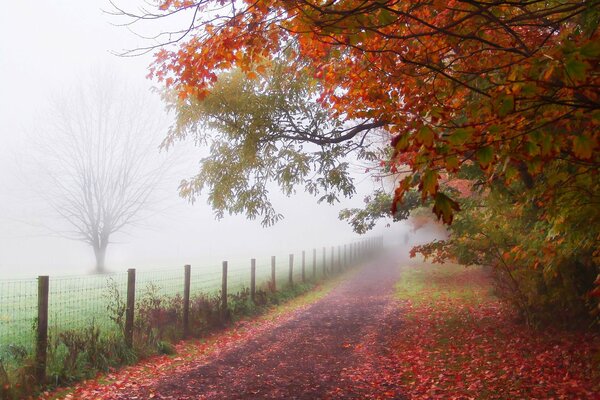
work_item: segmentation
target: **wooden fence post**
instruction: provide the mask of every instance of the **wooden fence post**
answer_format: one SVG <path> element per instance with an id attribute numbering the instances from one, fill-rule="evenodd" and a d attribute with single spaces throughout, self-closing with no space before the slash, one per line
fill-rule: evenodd
<path id="1" fill-rule="evenodd" d="M 227 314 L 227 305 L 228 307 L 227 298 L 227 280 L 228 262 L 223 260 L 222 265 L 222 279 L 221 302 L 221 313 L 222 319 L 226 319 L 225 318 Z"/>
<path id="2" fill-rule="evenodd" d="M 273 256 L 271 258 L 271 287 L 273 292 L 275 292 L 277 290 L 276 281 L 276 258 L 277 257 Z"/>
<path id="3" fill-rule="evenodd" d="M 316 280 L 317 271 L 316 258 L 317 257 L 316 253 L 316 249 L 317 248 L 313 249 L 313 263 L 312 274 L 313 280 Z"/>
<path id="4" fill-rule="evenodd" d="M 327 275 L 326 258 L 326 249 L 324 246 L 323 249 L 322 253 L 323 259 L 323 276 L 325 276 Z"/>
<path id="5" fill-rule="evenodd" d="M 191 274 L 191 265 L 184 265 L 184 281 L 183 304 L 183 333 L 185 339 L 189 336 L 189 318 L 190 296 Z"/>
<path id="6" fill-rule="evenodd" d="M 333 245 L 331 248 L 331 268 L 330 268 L 332 273 L 335 272 L 335 264 L 334 266 L 335 253 L 334 255 L 335 248 Z"/>
<path id="7" fill-rule="evenodd" d="M 293 262 L 294 256 L 293 254 L 289 254 L 289 279 L 288 279 L 290 287 L 291 286 L 293 286 Z"/>
<path id="8" fill-rule="evenodd" d="M 306 282 L 305 269 L 305 251 L 302 251 L 302 263 L 301 267 L 302 283 L 304 283 Z"/>
<path id="9" fill-rule="evenodd" d="M 256 259 L 252 258 L 254 259 L 251 259 L 251 273 L 250 290 L 250 294 L 252 302 L 256 301 L 255 300 L 256 288 Z"/>
<path id="10" fill-rule="evenodd" d="M 135 284 L 136 270 L 133 268 L 128 269 L 127 294 L 127 298 L 125 328 L 125 341 L 127 346 L 131 348 L 133 345 L 133 333 L 134 319 L 135 297 Z"/>
<path id="11" fill-rule="evenodd" d="M 37 382 L 41 384 L 45 383 L 46 375 L 47 354 L 48 340 L 48 308 L 49 286 L 49 276 L 38 276 L 38 315 L 37 326 L 36 349 L 36 376 Z"/>

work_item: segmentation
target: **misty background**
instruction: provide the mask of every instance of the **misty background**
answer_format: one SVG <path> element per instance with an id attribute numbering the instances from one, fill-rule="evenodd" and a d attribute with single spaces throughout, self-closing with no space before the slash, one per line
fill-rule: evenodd
<path id="1" fill-rule="evenodd" d="M 52 168 L 36 150 L 38 141 L 52 140 L 51 105 L 56 99 L 68 99 L 74 88 L 90 83 L 97 71 L 108 70 L 128 86 L 138 88 L 152 108 L 164 113 L 158 94 L 150 90 L 155 83 L 145 79 L 152 54 L 135 57 L 118 57 L 111 53 L 148 44 L 123 27 L 112 25 L 119 21 L 103 12 L 110 8 L 106 1 L 62 1 L 50 2 L 5 2 L 0 17 L 0 279 L 27 277 L 43 274 L 55 275 L 88 273 L 94 269 L 94 255 L 89 245 L 53 234 L 49 228 L 63 224 L 52 213 L 40 192 L 49 182 L 40 181 L 44 168 Z M 315 198 L 300 191 L 290 198 L 281 195 L 275 186 L 271 192 L 272 203 L 285 218 L 274 226 L 263 228 L 258 221 L 250 221 L 241 216 L 229 216 L 217 221 L 202 197 L 193 206 L 178 196 L 177 187 L 181 179 L 192 175 L 203 152 L 191 143 L 181 145 L 160 156 L 157 142 L 155 150 L 158 157 L 170 157 L 173 166 L 159 188 L 159 200 L 142 221 L 113 236 L 107 252 L 106 264 L 109 271 L 120 271 L 129 268 L 177 267 L 189 263 L 196 267 L 216 265 L 222 260 L 242 262 L 252 257 L 265 260 L 270 256 L 347 243 L 360 239 L 345 222 L 338 220 L 339 209 L 362 206 L 364 197 L 381 184 L 373 181 L 363 172 L 364 167 L 356 166 L 356 195 L 335 205 L 317 204 Z M 406 223 L 397 223 L 388 228 L 384 222 L 378 225 L 370 235 L 384 234 L 387 244 L 401 243 L 410 228 Z M 169 116 L 160 115 L 164 132 L 169 126 Z M 160 21 L 154 27 L 158 32 Z"/>

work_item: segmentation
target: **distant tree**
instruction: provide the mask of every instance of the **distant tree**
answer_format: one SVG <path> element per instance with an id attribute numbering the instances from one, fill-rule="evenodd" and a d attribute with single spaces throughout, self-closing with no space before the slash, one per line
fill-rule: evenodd
<path id="1" fill-rule="evenodd" d="M 150 211 L 157 187 L 165 175 L 166 162 L 159 159 L 158 152 L 160 132 L 160 121 L 141 93 L 136 93 L 112 77 L 104 76 L 54 101 L 52 114 L 37 142 L 37 166 L 42 182 L 39 188 L 40 195 L 55 214 L 65 222 L 68 228 L 63 229 L 54 224 L 49 228 L 60 236 L 88 243 L 93 249 L 96 262 L 95 271 L 103 274 L 106 270 L 105 260 L 107 248 L 113 235 L 138 222 Z"/>

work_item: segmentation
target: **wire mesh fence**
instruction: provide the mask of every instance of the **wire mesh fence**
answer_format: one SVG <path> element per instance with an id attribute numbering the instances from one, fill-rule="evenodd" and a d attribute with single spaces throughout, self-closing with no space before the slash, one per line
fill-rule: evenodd
<path id="1" fill-rule="evenodd" d="M 92 327 L 98 328 L 103 334 L 116 332 L 127 335 L 126 321 L 128 308 L 137 309 L 142 318 L 150 318 L 152 314 L 143 314 L 157 301 L 175 308 L 178 314 L 183 313 L 186 281 L 184 267 L 134 271 L 134 290 L 128 295 L 128 272 L 96 275 L 50 277 L 47 298 L 47 309 L 43 311 L 48 322 L 47 331 L 50 342 L 65 332 Z M 6 367 L 34 353 L 36 348 L 36 328 L 40 309 L 38 305 L 38 278 L 21 280 L 0 280 L 0 362 Z M 345 246 L 318 248 L 286 254 L 279 254 L 272 259 L 255 259 L 255 288 L 264 291 L 272 290 L 273 270 L 274 266 L 276 289 L 281 290 L 289 286 L 292 280 L 294 284 L 303 282 L 303 264 L 305 280 L 320 279 L 347 266 L 349 259 L 355 259 L 359 246 L 353 244 Z M 221 294 L 223 279 L 223 265 L 190 267 L 188 305 L 191 299 L 215 299 Z M 227 265 L 227 293 L 231 296 L 251 288 L 251 259 L 245 261 L 237 261 Z M 178 315 L 174 320 L 178 324 L 185 319 Z"/>
<path id="2" fill-rule="evenodd" d="M 20 356 L 18 355 L 30 354 L 33 350 L 35 336 L 34 331 L 37 315 L 37 279 L 29 279 L 27 280 L 10 280 L 0 281 L 0 360 L 7 362 Z"/>

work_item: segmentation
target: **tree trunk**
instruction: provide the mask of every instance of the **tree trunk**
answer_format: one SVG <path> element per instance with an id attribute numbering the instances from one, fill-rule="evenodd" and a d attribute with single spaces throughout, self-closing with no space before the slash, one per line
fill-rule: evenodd
<path id="1" fill-rule="evenodd" d="M 94 252 L 96 260 L 96 264 L 95 271 L 97 273 L 102 274 L 106 273 L 105 264 L 105 258 L 107 246 L 106 245 L 100 246 L 98 246 L 94 245 Z"/>

